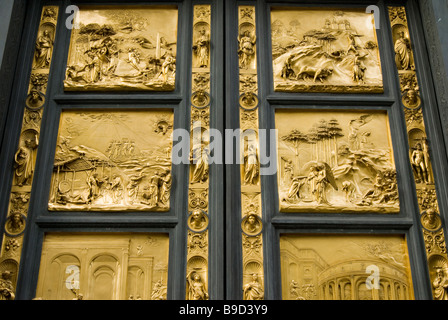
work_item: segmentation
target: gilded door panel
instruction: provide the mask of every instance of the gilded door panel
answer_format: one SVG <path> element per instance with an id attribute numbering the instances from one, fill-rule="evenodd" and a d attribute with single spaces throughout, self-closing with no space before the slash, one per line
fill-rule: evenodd
<path id="1" fill-rule="evenodd" d="M 64 111 L 61 116 L 58 139 L 56 149 L 49 205 L 50 211 L 168 211 L 170 206 L 171 179 L 171 136 L 173 124 L 173 112 L 168 110 L 123 110 L 117 111 Z"/>
<path id="2" fill-rule="evenodd" d="M 280 240 L 280 244 L 282 271 L 282 291 L 283 299 L 294 300 L 406 300 L 413 299 L 413 291 L 407 247 L 404 237 L 392 235 L 362 235 L 302 234 L 282 234 Z"/>
<path id="3" fill-rule="evenodd" d="M 106 6 L 99 7 L 82 6 L 77 13 L 74 23 L 78 28 L 73 28 L 67 65 L 66 78 L 64 82 L 64 88 L 68 91 L 100 91 L 123 90 L 173 91 L 175 87 L 176 53 L 178 15 L 177 8 L 173 6 Z"/>
<path id="4" fill-rule="evenodd" d="M 275 90 L 285 92 L 337 92 L 341 93 L 358 92 L 379 93 L 383 92 L 383 83 L 378 45 L 373 14 L 360 9 L 337 9 L 333 10 L 316 8 L 299 9 L 295 8 L 274 7 L 271 11 L 272 54 Z"/>
<path id="5" fill-rule="evenodd" d="M 167 299 L 168 241 L 168 235 L 151 233 L 145 234 L 99 234 L 85 233 L 81 234 L 67 233 L 50 233 L 45 236 L 41 260 L 36 298 L 46 300 L 163 300 Z"/>
<path id="6" fill-rule="evenodd" d="M 285 212 L 356 212 L 399 213 L 399 205 L 397 181 L 387 112 L 375 111 L 337 110 L 280 110 L 276 110 L 276 127 L 278 131 L 278 178 L 280 211 Z"/>

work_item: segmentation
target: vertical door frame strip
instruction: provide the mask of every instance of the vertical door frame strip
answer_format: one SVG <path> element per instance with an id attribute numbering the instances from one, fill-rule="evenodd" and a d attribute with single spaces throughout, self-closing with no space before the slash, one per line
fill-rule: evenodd
<path id="1" fill-rule="evenodd" d="M 25 103 L 19 142 L 14 158 L 14 171 L 8 211 L 3 233 L 3 238 L 0 256 L 0 276 L 11 285 L 13 295 L 9 298 L 13 299 L 15 295 L 22 250 L 29 209 L 29 205 L 40 136 L 43 111 L 46 104 L 46 97 L 48 78 L 50 71 L 59 12 L 59 6 L 43 6 L 36 39 L 31 75 Z"/>
<path id="2" fill-rule="evenodd" d="M 393 39 L 394 29 L 403 32 L 408 44 L 408 62 L 411 66 L 402 66 L 400 61 L 396 62 L 400 85 L 402 109 L 404 113 L 409 144 L 409 155 L 413 172 L 419 209 L 421 230 L 425 244 L 426 256 L 431 282 L 433 297 L 436 300 L 442 299 L 446 289 L 441 289 L 448 276 L 448 260 L 445 239 L 443 221 L 441 217 L 435 187 L 435 179 L 431 164 L 429 145 L 422 108 L 426 105 L 421 98 L 417 74 L 413 60 L 413 53 L 405 7 L 396 7 L 390 6 L 388 9 Z M 414 166 L 414 155 L 421 156 L 426 169 L 421 172 Z M 394 40 L 394 47 L 398 40 Z"/>
<path id="3" fill-rule="evenodd" d="M 260 171 L 259 112 L 257 61 L 256 32 L 256 11 L 254 5 L 240 5 L 238 9 L 238 51 L 235 55 L 239 62 L 239 96 L 240 144 L 238 152 L 240 153 L 241 191 L 241 221 L 242 243 L 242 288 L 244 300 L 264 300 L 264 281 L 265 283 L 263 256 L 263 228 Z"/>
<path id="4" fill-rule="evenodd" d="M 193 23 L 192 30 L 193 34 L 192 77 L 191 102 L 191 120 L 190 135 L 191 161 L 189 173 L 189 177 L 187 235 L 186 300 L 206 300 L 210 299 L 208 292 L 209 274 L 209 228 L 211 218 L 208 214 L 209 208 L 209 148 L 207 143 L 209 143 L 211 98 L 210 90 L 211 86 L 210 72 L 211 64 L 211 5 L 207 4 L 193 5 Z M 202 290 L 192 293 L 192 284 L 202 286 Z"/>

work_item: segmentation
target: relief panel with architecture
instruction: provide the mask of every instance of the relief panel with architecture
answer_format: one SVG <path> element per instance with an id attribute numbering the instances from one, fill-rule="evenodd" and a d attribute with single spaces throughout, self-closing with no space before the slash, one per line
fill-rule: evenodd
<path id="1" fill-rule="evenodd" d="M 273 8 L 271 12 L 271 26 L 274 87 L 275 91 L 290 92 L 355 92 L 378 93 L 383 92 L 383 85 L 380 58 L 373 15 L 363 11 L 351 10 L 338 11 L 334 10 Z"/>
<path id="2" fill-rule="evenodd" d="M 276 127 L 278 131 L 278 177 L 280 208 L 282 212 L 363 212 L 394 213 L 399 212 L 399 202 L 396 175 L 387 113 L 383 112 L 338 110 L 319 111 L 307 110 L 276 110 Z"/>
<path id="3" fill-rule="evenodd" d="M 161 110 L 128 110 L 126 111 L 64 111 L 61 116 L 49 201 L 49 210 L 58 211 L 121 211 L 125 210 L 148 211 L 169 211 L 172 181 L 171 170 L 171 159 L 173 112 Z"/>
<path id="4" fill-rule="evenodd" d="M 406 242 L 402 236 L 388 235 L 286 235 L 280 237 L 282 288 L 282 295 L 284 300 L 409 300 L 414 299 Z"/>
<path id="5" fill-rule="evenodd" d="M 72 34 L 64 87 L 66 91 L 75 91 L 138 90 L 161 91 L 173 91 L 175 86 L 178 11 L 176 7 L 158 6 L 145 6 L 143 7 L 82 7 L 75 18 L 75 25 L 79 28 L 74 28 Z"/>
<path id="6" fill-rule="evenodd" d="M 53 233 L 45 236 L 36 295 L 36 299 L 43 300 L 167 300 L 168 257 L 169 237 L 163 234 L 63 234 Z"/>

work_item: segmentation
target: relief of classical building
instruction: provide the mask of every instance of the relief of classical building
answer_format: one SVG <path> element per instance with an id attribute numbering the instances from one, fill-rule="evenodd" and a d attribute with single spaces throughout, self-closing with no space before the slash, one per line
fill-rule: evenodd
<path id="1" fill-rule="evenodd" d="M 310 235 L 282 235 L 280 240 L 282 271 L 282 285 L 283 299 L 296 300 L 406 300 L 413 299 L 413 291 L 409 273 L 410 272 L 406 246 L 402 238 L 393 236 L 386 236 Z M 375 270 L 376 274 L 374 278 L 370 270 Z"/>
<path id="2" fill-rule="evenodd" d="M 43 246 L 39 277 L 36 295 L 36 299 L 49 300 L 166 300 L 167 290 L 168 262 L 168 250 L 169 240 L 166 234 L 63 234 L 51 233 L 46 235 Z"/>

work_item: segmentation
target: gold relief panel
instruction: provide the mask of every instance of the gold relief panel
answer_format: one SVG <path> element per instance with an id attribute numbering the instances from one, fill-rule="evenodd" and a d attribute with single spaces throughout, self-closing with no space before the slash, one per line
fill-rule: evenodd
<path id="1" fill-rule="evenodd" d="M 169 211 L 172 180 L 171 171 L 171 154 L 172 144 L 171 137 L 174 115 L 171 110 L 146 110 L 84 111 L 64 111 L 61 115 L 49 201 L 49 210 L 56 211 Z"/>
<path id="2" fill-rule="evenodd" d="M 199 233 L 197 232 L 188 231 L 187 250 L 189 255 L 196 254 L 202 255 L 206 255 L 207 254 L 208 246 L 208 233 L 206 232 Z"/>
<path id="3" fill-rule="evenodd" d="M 413 300 L 414 296 L 406 240 L 402 235 L 352 235 L 330 234 L 282 234 L 280 240 L 282 279 L 282 295 L 284 300 Z"/>
<path id="4" fill-rule="evenodd" d="M 277 110 L 275 118 L 278 131 L 278 177 L 280 208 L 282 212 L 360 212 L 399 213 L 399 201 L 395 167 L 387 112 L 378 111 L 327 110 L 323 111 L 307 110 Z"/>
<path id="5" fill-rule="evenodd" d="M 290 92 L 355 92 L 378 93 L 383 92 L 383 83 L 378 45 L 373 14 L 360 10 L 299 9 L 293 8 L 272 8 L 271 16 L 272 54 L 273 64 L 274 86 L 275 91 Z"/>
<path id="6" fill-rule="evenodd" d="M 173 91 L 175 86 L 178 16 L 177 6 L 149 6 L 93 7 L 89 6 L 81 7 L 74 22 L 80 28 L 74 28 L 72 33 L 64 87 L 66 91 L 87 91 L 132 90 L 163 91 Z"/>
<path id="7" fill-rule="evenodd" d="M 73 234 L 51 233 L 45 236 L 40 267 L 36 298 L 44 300 L 167 300 L 167 292 L 169 237 L 165 234 Z"/>
<path id="8" fill-rule="evenodd" d="M 8 237 L 8 236 L 4 238 L 5 243 L 2 254 L 3 257 L 17 257 L 17 255 L 20 251 L 22 239 L 17 239 L 17 237 Z"/>

